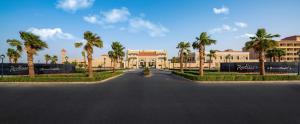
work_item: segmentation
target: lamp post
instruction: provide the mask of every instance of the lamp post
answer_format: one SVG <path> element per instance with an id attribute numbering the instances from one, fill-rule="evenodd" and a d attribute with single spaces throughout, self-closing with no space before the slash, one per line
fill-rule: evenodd
<path id="1" fill-rule="evenodd" d="M 1 77 L 2 79 L 4 74 L 3 69 L 3 61 L 5 57 L 5 55 L 3 53 L 1 56 Z"/>

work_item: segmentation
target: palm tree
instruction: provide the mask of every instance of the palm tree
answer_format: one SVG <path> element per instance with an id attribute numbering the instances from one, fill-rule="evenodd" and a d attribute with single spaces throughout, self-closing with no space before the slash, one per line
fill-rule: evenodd
<path id="1" fill-rule="evenodd" d="M 33 60 L 34 55 L 36 55 L 38 51 L 42 50 L 49 47 L 48 46 L 47 43 L 41 40 L 40 37 L 34 34 L 29 32 L 25 32 L 21 31 L 20 34 L 21 39 L 24 40 L 24 46 L 27 54 L 27 58 L 29 71 L 29 75 L 31 78 L 35 77 L 34 66 Z"/>
<path id="2" fill-rule="evenodd" d="M 85 70 L 87 66 L 86 61 L 86 56 L 85 51 L 82 51 L 81 54 L 83 58 L 84 66 Z"/>
<path id="3" fill-rule="evenodd" d="M 188 42 L 182 42 L 178 43 L 178 44 L 176 48 L 179 49 L 180 57 L 180 72 L 184 72 L 183 69 L 183 61 L 184 57 L 183 59 L 184 55 L 184 52 L 188 50 L 189 50 L 190 46 L 190 43 Z"/>
<path id="4" fill-rule="evenodd" d="M 183 53 L 185 66 L 184 68 L 187 69 L 187 67 L 188 59 L 190 55 L 190 50 L 189 49 L 187 50 Z"/>
<path id="5" fill-rule="evenodd" d="M 205 51 L 205 46 L 209 45 L 216 44 L 216 40 L 211 39 L 206 32 L 202 32 L 204 33 L 201 33 L 199 37 L 196 37 L 196 41 L 194 42 L 192 46 L 193 46 L 194 49 L 198 49 L 199 51 L 199 60 L 200 58 L 199 66 L 200 64 L 199 71 L 199 75 L 202 76 L 204 75 L 204 70 L 203 72 L 204 67 Z"/>
<path id="6" fill-rule="evenodd" d="M 51 59 L 51 56 L 49 54 L 45 54 L 47 55 L 44 55 L 44 58 L 47 65 L 48 63 Z"/>
<path id="7" fill-rule="evenodd" d="M 8 48 L 7 51 L 7 53 L 6 53 L 9 59 L 9 62 L 12 63 L 17 63 L 18 60 L 21 56 L 19 52 L 14 49 L 10 48 Z"/>
<path id="8" fill-rule="evenodd" d="M 225 56 L 226 63 L 230 62 L 230 60 L 231 60 L 233 56 L 230 54 L 229 54 Z"/>
<path id="9" fill-rule="evenodd" d="M 211 68 L 212 58 L 216 59 L 216 50 L 210 50 L 209 54 L 207 55 L 209 58 L 209 70 L 211 70 Z"/>
<path id="10" fill-rule="evenodd" d="M 120 42 L 116 41 L 117 42 L 113 42 L 111 46 L 112 50 L 108 52 L 109 57 L 112 59 L 113 63 L 113 72 L 115 72 L 115 70 L 116 62 L 117 62 L 123 58 L 125 54 L 124 49 L 125 49 Z"/>
<path id="11" fill-rule="evenodd" d="M 246 42 L 245 47 L 248 50 L 252 48 L 253 50 L 259 54 L 260 71 L 260 75 L 265 75 L 265 63 L 264 65 L 265 57 L 265 52 L 270 49 L 275 48 L 277 45 L 278 47 L 278 42 L 277 42 L 272 38 L 279 37 L 281 36 L 278 34 L 272 35 L 274 34 L 268 34 L 265 29 L 262 28 L 257 30 L 256 36 L 252 37 L 250 37 L 251 41 Z"/>
<path id="12" fill-rule="evenodd" d="M 58 60 L 58 57 L 55 55 L 51 57 L 51 64 L 56 64 Z"/>
<path id="13" fill-rule="evenodd" d="M 175 67 L 176 57 L 172 57 L 171 61 L 173 65 L 173 69 L 175 69 Z"/>
<path id="14" fill-rule="evenodd" d="M 11 48 L 10 47 L 7 51 L 7 56 L 9 57 L 9 61 L 12 62 L 17 63 L 19 58 L 21 57 L 21 54 L 23 50 L 22 45 L 22 44 L 19 40 L 13 39 L 8 39 L 7 42 L 10 46 L 15 47 L 16 47 L 16 50 Z"/>
<path id="15" fill-rule="evenodd" d="M 164 69 L 166 69 L 166 65 L 167 57 L 163 57 L 164 63 Z"/>
<path id="16" fill-rule="evenodd" d="M 92 32 L 88 31 L 87 30 L 84 34 L 84 38 L 87 42 L 84 46 L 84 49 L 87 54 L 88 64 L 88 74 L 91 79 L 93 77 L 92 62 L 93 47 L 96 46 L 94 47 L 102 48 L 103 46 L 103 42 L 99 36 L 96 35 L 98 34 L 93 34 Z M 82 44 L 84 43 L 81 42 L 77 42 L 79 43 L 75 43 L 75 47 L 78 48 L 84 45 Z"/>
<path id="17" fill-rule="evenodd" d="M 286 55 L 286 51 L 284 49 L 276 48 L 274 49 L 276 54 L 275 54 L 277 58 L 278 56 L 278 61 L 281 62 L 281 57 L 285 55 Z"/>
<path id="18" fill-rule="evenodd" d="M 268 61 L 272 62 L 274 61 L 275 63 L 276 61 L 276 54 L 275 47 L 274 49 L 270 49 L 266 51 L 266 55 L 265 56 L 271 60 Z"/>

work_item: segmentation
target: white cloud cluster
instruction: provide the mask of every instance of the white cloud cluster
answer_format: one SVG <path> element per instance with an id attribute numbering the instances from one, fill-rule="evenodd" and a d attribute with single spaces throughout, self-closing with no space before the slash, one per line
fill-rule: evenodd
<path id="1" fill-rule="evenodd" d="M 80 9 L 88 8 L 92 6 L 95 0 L 59 0 L 56 6 L 58 8 L 60 8 L 66 11 L 73 12 L 75 12 Z"/>
<path id="2" fill-rule="evenodd" d="M 170 31 L 165 27 L 159 24 L 160 25 L 157 25 L 147 20 L 145 20 L 141 18 L 134 18 L 129 21 L 130 30 L 135 32 L 138 31 L 143 31 L 143 30 L 148 32 L 148 34 L 152 37 L 158 37 L 165 36 L 166 33 Z"/>
<path id="3" fill-rule="evenodd" d="M 92 15 L 83 17 L 83 19 L 87 22 L 94 24 L 101 24 L 99 25 L 112 24 L 122 22 L 123 22 L 127 21 L 130 15 L 131 15 L 127 8 L 125 7 L 123 7 L 119 9 L 113 9 L 109 11 L 105 12 L 100 12 L 100 15 Z"/>
<path id="4" fill-rule="evenodd" d="M 222 25 L 221 27 L 215 28 L 209 31 L 209 33 L 213 34 L 216 33 L 229 32 L 233 32 L 239 30 L 237 28 L 229 26 L 230 25 Z"/>
<path id="5" fill-rule="evenodd" d="M 45 40 L 52 39 L 74 39 L 74 36 L 73 35 L 68 33 L 64 33 L 61 28 L 30 28 L 26 31 L 32 32 L 32 33 L 37 35 L 41 37 L 41 38 Z"/>
<path id="6" fill-rule="evenodd" d="M 235 24 L 237 27 L 244 28 L 248 27 L 248 24 L 243 22 L 235 22 Z"/>
<path id="7" fill-rule="evenodd" d="M 243 38 L 248 38 L 256 36 L 254 34 L 246 33 L 245 34 L 238 36 L 234 37 L 238 39 Z"/>
<path id="8" fill-rule="evenodd" d="M 128 25 L 128 27 L 126 28 L 124 27 L 118 28 L 122 31 L 127 30 L 131 32 L 137 32 L 144 31 L 148 33 L 151 37 L 158 37 L 165 36 L 166 33 L 170 31 L 167 28 L 160 24 L 156 24 L 148 20 L 144 19 L 141 17 L 132 17 L 130 11 L 125 7 L 123 7 L 119 9 L 116 8 L 109 11 L 104 12 L 100 12 L 100 14 L 98 15 L 92 15 L 83 17 L 84 20 L 89 23 L 93 24 L 97 24 L 105 28 L 112 28 L 114 27 L 113 24 L 124 23 Z"/>
<path id="9" fill-rule="evenodd" d="M 213 12 L 216 14 L 229 14 L 229 8 L 228 8 L 225 6 L 224 6 L 220 8 L 213 8 Z"/>

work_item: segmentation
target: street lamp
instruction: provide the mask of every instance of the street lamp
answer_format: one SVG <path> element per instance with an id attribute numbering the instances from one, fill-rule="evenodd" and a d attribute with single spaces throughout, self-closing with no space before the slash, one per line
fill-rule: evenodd
<path id="1" fill-rule="evenodd" d="M 2 60 L 1 65 L 1 77 L 2 79 L 4 74 L 3 69 L 3 61 L 5 57 L 5 55 L 3 53 L 1 56 L 1 62 Z"/>

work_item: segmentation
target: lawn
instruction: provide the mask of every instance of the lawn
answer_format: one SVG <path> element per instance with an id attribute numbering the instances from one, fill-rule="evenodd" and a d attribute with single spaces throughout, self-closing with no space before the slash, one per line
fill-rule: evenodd
<path id="1" fill-rule="evenodd" d="M 270 75 L 262 76 L 255 74 L 246 74 L 234 72 L 206 72 L 204 76 L 202 77 L 198 76 L 198 72 L 192 71 L 185 71 L 185 73 L 180 72 L 176 71 L 172 71 L 173 74 L 178 75 L 191 80 L 202 81 L 276 81 L 295 80 L 300 80 L 300 76 L 296 75 Z"/>
<path id="2" fill-rule="evenodd" d="M 113 73 L 110 71 L 105 71 L 103 72 L 95 72 L 93 78 L 89 78 L 86 73 L 80 73 L 62 74 L 48 74 L 38 75 L 34 78 L 30 78 L 27 76 L 12 76 L 1 78 L 0 77 L 0 82 L 84 82 L 95 81 L 99 81 L 115 76 L 119 75 L 123 73 L 123 71 L 117 71 L 114 73 Z"/>

